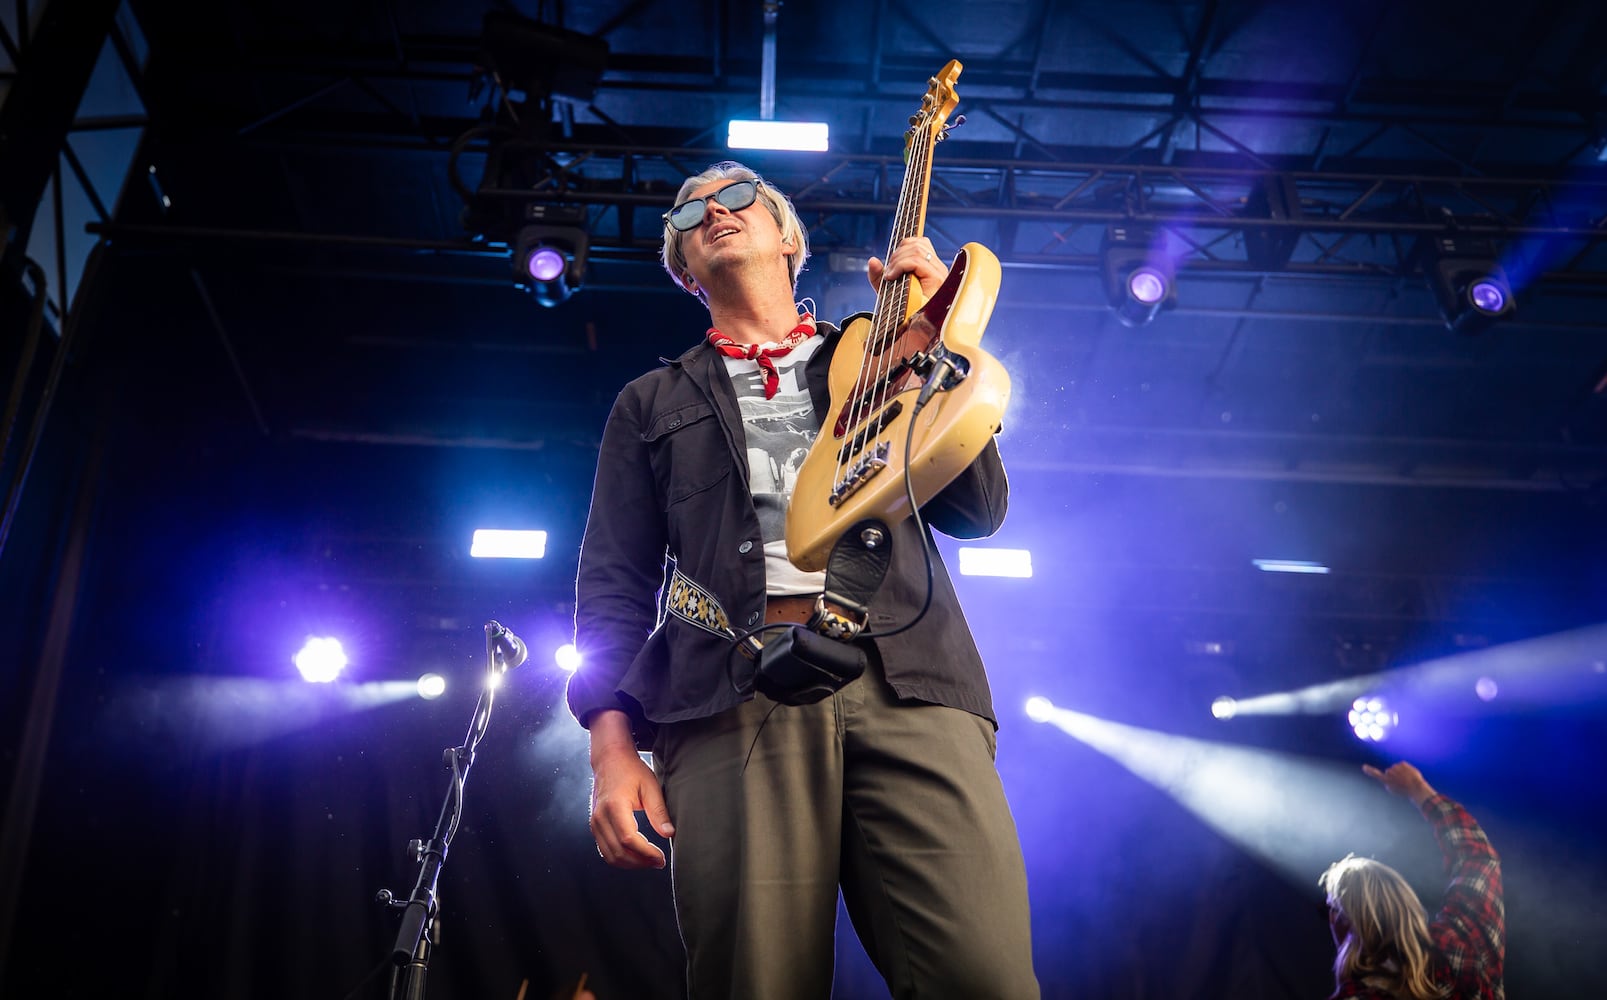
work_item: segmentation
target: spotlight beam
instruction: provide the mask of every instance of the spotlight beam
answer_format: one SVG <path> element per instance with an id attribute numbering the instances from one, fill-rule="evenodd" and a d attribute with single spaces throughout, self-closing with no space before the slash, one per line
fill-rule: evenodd
<path id="1" fill-rule="evenodd" d="M 1356 767 L 1275 752 L 1189 738 L 1131 726 L 1060 708 L 1039 706 L 1045 721 L 1108 757 L 1169 796 L 1231 842 L 1271 866 L 1298 886 L 1310 886 L 1326 865 L 1349 852 L 1378 847 L 1381 833 L 1390 839 L 1412 835 L 1415 820 L 1403 810 L 1395 809 L 1377 786 Z"/>
<path id="2" fill-rule="evenodd" d="M 381 706 L 418 697 L 417 681 L 390 681 L 349 684 L 310 685 L 302 681 L 279 681 L 240 677 L 152 678 L 130 681 L 110 699 L 104 711 L 106 731 L 127 734 L 125 738 L 154 747 L 192 746 L 204 752 L 224 751 L 262 743 Z"/>
<path id="3" fill-rule="evenodd" d="M 1559 700 L 1568 680 L 1588 674 L 1600 678 L 1607 660 L 1607 625 L 1598 625 L 1447 656 L 1407 666 L 1288 691 L 1234 699 L 1235 715 L 1329 714 L 1347 708 L 1356 698 L 1381 689 L 1413 694 L 1473 691 L 1481 678 L 1497 683 L 1503 693 L 1530 691 L 1544 699 Z M 1598 687 L 1607 692 L 1607 679 Z"/>

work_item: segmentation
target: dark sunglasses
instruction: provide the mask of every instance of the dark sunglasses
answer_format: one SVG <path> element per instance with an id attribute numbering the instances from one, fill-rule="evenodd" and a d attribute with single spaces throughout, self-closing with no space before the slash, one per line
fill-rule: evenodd
<path id="1" fill-rule="evenodd" d="M 708 201 L 711 197 L 730 212 L 738 212 L 747 208 L 756 200 L 759 182 L 750 179 L 736 181 L 721 188 L 708 196 L 691 199 L 676 206 L 662 217 L 675 231 L 684 232 L 697 228 L 705 218 Z"/>

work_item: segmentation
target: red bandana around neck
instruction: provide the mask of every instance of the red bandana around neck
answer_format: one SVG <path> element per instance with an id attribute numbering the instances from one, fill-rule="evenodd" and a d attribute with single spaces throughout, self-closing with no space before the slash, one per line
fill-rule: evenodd
<path id="1" fill-rule="evenodd" d="M 739 344 L 713 327 L 709 329 L 707 335 L 709 343 L 726 357 L 756 360 L 764 374 L 764 392 L 766 400 L 773 398 L 779 388 L 779 373 L 772 359 L 785 355 L 816 332 L 813 316 L 805 313 L 798 325 L 771 347 Z"/>

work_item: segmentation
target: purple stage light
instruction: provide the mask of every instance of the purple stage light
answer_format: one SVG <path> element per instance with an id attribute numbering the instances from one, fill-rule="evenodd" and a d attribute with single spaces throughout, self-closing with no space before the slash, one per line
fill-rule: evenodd
<path id="1" fill-rule="evenodd" d="M 1488 280 L 1480 280 L 1473 283 L 1469 289 L 1469 298 L 1475 308 L 1485 313 L 1492 314 L 1500 313 L 1506 305 L 1507 297 L 1506 292 L 1495 282 Z"/>
<path id="2" fill-rule="evenodd" d="M 533 251 L 529 256 L 526 263 L 528 272 L 533 279 L 542 282 L 553 281 L 565 272 L 566 264 L 564 255 L 557 250 L 550 247 L 542 246 Z"/>
<path id="3" fill-rule="evenodd" d="M 1476 695 L 1483 701 L 1489 702 L 1496 698 L 1499 692 L 1497 682 L 1489 677 L 1481 677 L 1476 681 L 1475 688 Z"/>
<path id="4" fill-rule="evenodd" d="M 1133 299 L 1145 305 L 1152 305 L 1161 301 L 1167 293 L 1166 278 L 1159 272 L 1151 268 L 1142 267 L 1135 270 L 1129 275 L 1127 283 L 1129 293 Z"/>

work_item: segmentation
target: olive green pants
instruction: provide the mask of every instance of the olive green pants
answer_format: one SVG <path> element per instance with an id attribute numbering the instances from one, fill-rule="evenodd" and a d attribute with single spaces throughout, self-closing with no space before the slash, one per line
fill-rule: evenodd
<path id="1" fill-rule="evenodd" d="M 838 887 L 859 937 L 896 998 L 990 998 L 1032 1000 L 1040 995 L 1032 967 L 1026 878 L 1017 835 L 994 763 L 994 730 L 989 721 L 955 709 L 896 699 L 873 657 L 865 675 L 832 697 L 810 706 L 780 707 L 762 696 L 716 717 L 661 727 L 654 757 L 676 833 L 670 852 L 676 911 L 688 958 L 688 984 L 692 1000 L 821 1000 L 831 994 Z"/>

